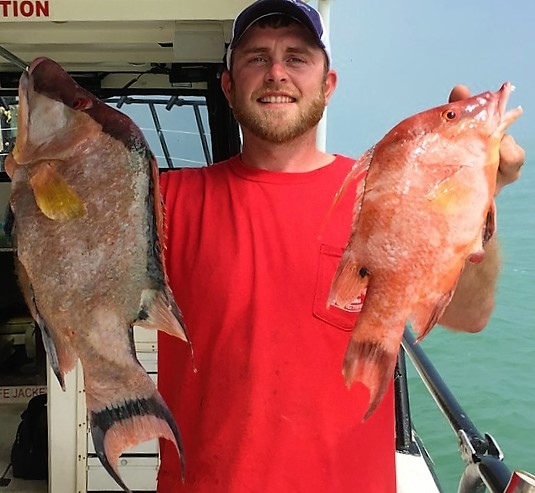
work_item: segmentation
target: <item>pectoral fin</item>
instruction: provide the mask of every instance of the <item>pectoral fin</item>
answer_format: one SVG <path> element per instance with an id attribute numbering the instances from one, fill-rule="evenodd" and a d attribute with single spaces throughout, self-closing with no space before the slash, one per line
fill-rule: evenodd
<path id="1" fill-rule="evenodd" d="M 436 183 L 429 189 L 425 195 L 426 199 L 438 205 L 445 210 L 455 205 L 451 198 L 455 196 L 459 203 L 459 196 L 466 192 L 466 189 L 462 187 L 456 179 L 457 175 L 461 170 L 461 167 L 450 166 L 450 167 L 445 168 L 448 172 L 447 176 Z"/>
<path id="2" fill-rule="evenodd" d="M 367 287 L 370 273 L 364 266 L 357 264 L 352 255 L 351 248 L 347 248 L 344 252 L 333 280 L 328 298 L 327 305 L 335 305 L 343 308 L 353 303 L 364 291 Z"/>
<path id="3" fill-rule="evenodd" d="M 33 190 L 36 202 L 40 210 L 49 218 L 53 220 L 62 221 L 81 217 L 87 213 L 86 208 L 80 197 L 56 170 L 52 162 L 44 162 L 39 165 L 37 169 L 30 178 L 30 184 Z"/>

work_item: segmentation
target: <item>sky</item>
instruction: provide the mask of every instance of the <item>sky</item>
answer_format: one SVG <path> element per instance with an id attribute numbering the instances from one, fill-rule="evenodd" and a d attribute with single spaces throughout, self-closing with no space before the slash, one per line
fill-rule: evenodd
<path id="1" fill-rule="evenodd" d="M 333 0 L 331 8 L 331 42 L 333 65 L 339 75 L 338 86 L 327 111 L 328 125 L 327 150 L 356 157 L 379 140 L 398 122 L 416 113 L 445 103 L 453 86 L 460 83 L 467 85 L 474 95 L 488 90 L 497 91 L 506 80 L 517 86 L 507 107 L 523 106 L 524 113 L 508 130 L 526 151 L 526 163 L 520 181 L 506 188 L 498 197 L 498 236 L 502 245 L 502 267 L 496 299 L 497 307 L 487 329 L 470 340 L 472 353 L 464 348 L 453 366 L 451 354 L 444 350 L 444 335 L 432 333 L 424 344 L 436 345 L 429 353 L 459 400 L 480 429 L 492 433 L 504 448 L 506 464 L 534 472 L 533 427 L 529 421 L 533 419 L 532 358 L 519 356 L 522 347 L 533 347 L 534 334 L 533 296 L 535 269 L 532 256 L 535 249 L 535 202 L 532 197 L 535 179 L 535 113 L 535 0 Z M 421 420 L 416 423 L 424 438 L 441 443 L 431 454 L 448 445 L 449 429 L 438 437 L 425 432 L 443 424 Z M 437 460 L 438 468 L 453 467 L 452 492 L 460 474 L 451 463 Z M 497 395 L 508 403 L 503 410 L 493 404 Z M 475 394 L 469 379 L 476 382 L 482 392 Z M 487 406 L 476 404 L 481 396 L 491 402 Z M 501 394 L 507 385 L 511 389 L 504 398 Z M 455 338 L 456 348 L 463 347 Z M 460 459 L 457 470 L 462 471 Z"/>
<path id="2" fill-rule="evenodd" d="M 459 83 L 467 85 L 474 95 L 487 90 L 497 91 L 504 81 L 511 81 L 516 88 L 507 107 L 523 106 L 524 114 L 508 129 L 520 145 L 529 150 L 535 130 L 535 3 L 531 0 L 384 0 L 331 0 L 330 34 L 333 63 L 339 77 L 337 90 L 328 108 L 328 151 L 357 156 L 380 139 L 399 121 L 417 112 L 446 103 L 451 88 Z"/>

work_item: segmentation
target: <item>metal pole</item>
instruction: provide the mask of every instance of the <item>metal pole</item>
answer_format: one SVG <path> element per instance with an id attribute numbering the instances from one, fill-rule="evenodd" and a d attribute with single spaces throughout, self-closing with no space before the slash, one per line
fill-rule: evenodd
<path id="1" fill-rule="evenodd" d="M 27 71 L 28 69 L 28 64 L 19 58 L 8 50 L 1 46 L 0 47 L 0 54 L 3 58 L 17 66 L 23 70 Z"/>
<path id="2" fill-rule="evenodd" d="M 207 141 L 203 123 L 200 111 L 198 105 L 194 105 L 193 108 L 197 126 L 199 133 L 203 150 L 205 157 L 206 162 L 208 165 L 212 164 L 212 161 L 210 153 L 210 149 Z"/>
<path id="3" fill-rule="evenodd" d="M 165 138 L 163 134 L 158 116 L 156 110 L 154 103 L 149 103 L 150 110 L 156 129 L 160 142 L 167 164 L 170 169 L 174 167 L 167 145 Z"/>
<path id="4" fill-rule="evenodd" d="M 416 343 L 413 334 L 406 327 L 402 343 L 402 345 L 427 388 L 459 439 L 461 455 L 467 466 L 461 480 L 458 493 L 474 493 L 482 491 L 485 485 L 492 493 L 503 493 L 512 473 L 502 461 L 503 455 L 495 440 L 488 434 L 482 435 L 478 430 L 462 408 L 430 361 L 420 345 Z"/>
<path id="5" fill-rule="evenodd" d="M 317 133 L 316 138 L 316 144 L 318 148 L 322 151 L 326 151 L 327 137 L 327 109 L 326 107 L 323 116 L 318 125 Z M 323 20 L 326 38 L 329 39 L 330 37 L 330 14 L 331 0 L 318 0 L 318 10 Z"/>

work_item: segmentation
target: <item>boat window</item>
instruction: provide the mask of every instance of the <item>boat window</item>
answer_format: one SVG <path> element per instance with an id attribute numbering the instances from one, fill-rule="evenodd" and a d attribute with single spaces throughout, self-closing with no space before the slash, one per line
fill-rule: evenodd
<path id="1" fill-rule="evenodd" d="M 187 96 L 183 97 L 173 96 L 123 96 L 104 99 L 106 103 L 129 116 L 138 126 L 142 131 L 152 151 L 156 156 L 159 168 L 166 169 L 171 168 L 194 167 L 204 166 L 212 163 L 211 142 L 206 104 L 205 98 L 200 96 Z M 4 172 L 4 161 L 15 144 L 17 125 L 17 105 L 16 98 L 0 98 L 0 170 Z"/>

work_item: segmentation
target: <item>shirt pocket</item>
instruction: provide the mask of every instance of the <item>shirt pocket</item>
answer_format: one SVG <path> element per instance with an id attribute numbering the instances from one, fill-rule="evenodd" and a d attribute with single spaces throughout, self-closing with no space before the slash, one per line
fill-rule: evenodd
<path id="1" fill-rule="evenodd" d="M 327 300 L 333 278 L 340 261 L 344 248 L 323 244 L 320 247 L 318 270 L 313 306 L 313 312 L 314 316 L 341 330 L 350 331 L 354 328 L 358 315 L 361 310 L 364 297 L 364 293 L 348 307 L 343 308 L 331 305 L 327 308 Z"/>

